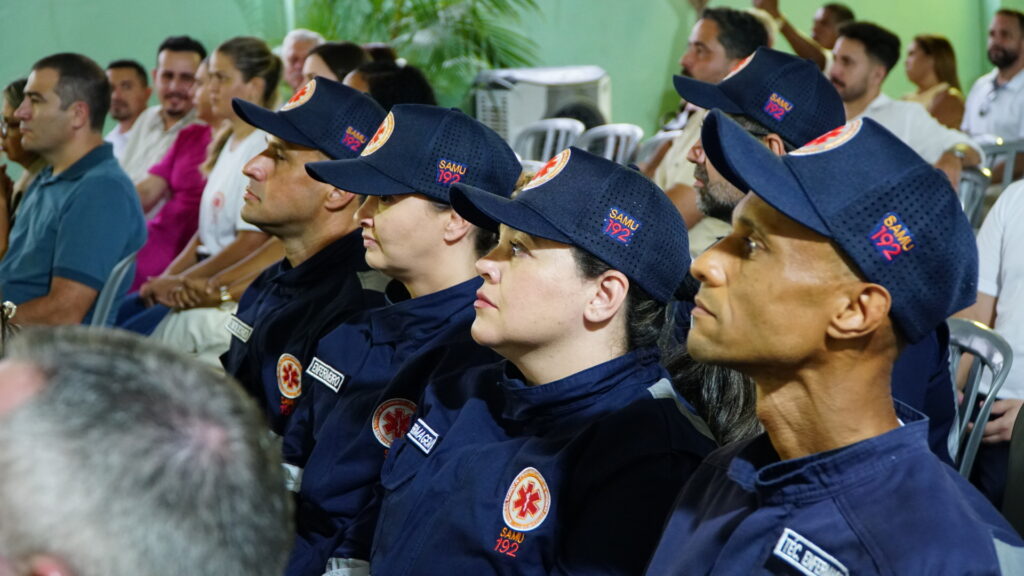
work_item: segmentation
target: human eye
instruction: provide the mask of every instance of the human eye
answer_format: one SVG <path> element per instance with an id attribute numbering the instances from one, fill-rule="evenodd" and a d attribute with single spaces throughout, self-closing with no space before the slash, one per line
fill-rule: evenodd
<path id="1" fill-rule="evenodd" d="M 510 241 L 509 244 L 511 253 L 513 257 L 517 257 L 523 255 L 526 251 L 524 247 L 518 242 L 514 241 Z"/>
<path id="2" fill-rule="evenodd" d="M 762 244 L 750 236 L 742 237 L 742 245 L 743 255 L 749 258 L 756 252 L 761 251 L 763 248 Z"/>

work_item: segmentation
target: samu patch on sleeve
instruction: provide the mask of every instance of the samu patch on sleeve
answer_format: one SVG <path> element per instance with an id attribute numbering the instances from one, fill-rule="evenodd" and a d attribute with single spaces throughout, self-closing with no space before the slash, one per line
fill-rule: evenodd
<path id="1" fill-rule="evenodd" d="M 628 245 L 630 244 L 634 236 L 641 226 L 641 223 L 627 212 L 617 207 L 611 207 L 603 223 L 603 233 L 607 236 L 623 244 Z"/>
<path id="2" fill-rule="evenodd" d="M 849 571 L 842 563 L 809 540 L 793 530 L 785 528 L 782 535 L 774 547 L 773 555 L 794 568 L 800 573 L 809 576 L 849 576 Z"/>

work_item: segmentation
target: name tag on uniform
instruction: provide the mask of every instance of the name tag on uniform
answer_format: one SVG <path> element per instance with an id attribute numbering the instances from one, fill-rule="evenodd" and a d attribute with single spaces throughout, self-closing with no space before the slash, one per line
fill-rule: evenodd
<path id="1" fill-rule="evenodd" d="M 335 392 L 339 391 L 345 379 L 345 375 L 333 368 L 316 357 L 314 357 L 313 361 L 307 369 L 307 373 L 314 378 L 322 383 Z"/>
<path id="2" fill-rule="evenodd" d="M 429 455 L 440 436 L 421 419 L 417 419 L 413 426 L 406 435 L 410 442 L 411 442 L 425 454 Z"/>
<path id="3" fill-rule="evenodd" d="M 774 555 L 795 568 L 800 572 L 808 576 L 849 576 L 849 571 L 843 564 L 806 538 L 789 528 L 785 528 L 783 533 L 774 548 Z"/>
<path id="4" fill-rule="evenodd" d="M 243 343 L 247 343 L 253 331 L 253 328 L 242 321 L 236 316 L 232 314 L 225 323 L 226 330 Z"/>

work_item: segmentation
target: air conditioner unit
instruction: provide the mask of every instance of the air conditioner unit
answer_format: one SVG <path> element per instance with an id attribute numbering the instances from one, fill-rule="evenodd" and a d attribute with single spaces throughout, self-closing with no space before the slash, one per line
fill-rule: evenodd
<path id="1" fill-rule="evenodd" d="M 542 118 L 566 115 L 579 118 L 580 114 L 593 117 L 597 124 L 609 122 L 611 118 L 611 79 L 603 69 L 597 66 L 569 66 L 565 67 L 553 67 L 487 70 L 479 73 L 475 80 L 475 114 L 477 119 L 493 129 L 507 141 L 511 143 L 523 127 Z"/>

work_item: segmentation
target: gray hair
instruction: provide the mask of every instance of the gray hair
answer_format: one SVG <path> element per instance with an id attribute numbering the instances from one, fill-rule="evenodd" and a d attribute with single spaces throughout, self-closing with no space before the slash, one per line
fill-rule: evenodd
<path id="1" fill-rule="evenodd" d="M 279 449 L 269 439 L 259 413 L 236 383 L 170 350 L 128 333 L 66 327 L 26 330 L 10 343 L 8 359 L 33 367 L 42 379 L 40 391 L 0 420 L 0 552 L 17 561 L 42 553 L 68 562 L 81 576 L 174 576 L 196 574 L 279 576 L 283 571 L 292 541 L 291 508 L 280 468 Z"/>
<path id="2" fill-rule="evenodd" d="M 312 42 L 316 45 L 324 44 L 325 38 L 320 34 L 312 30 L 301 28 L 291 30 L 287 33 L 282 42 L 282 46 L 288 45 L 289 43 L 308 42 Z"/>

